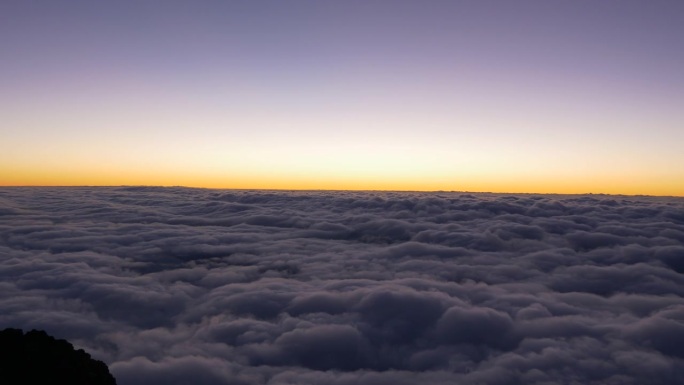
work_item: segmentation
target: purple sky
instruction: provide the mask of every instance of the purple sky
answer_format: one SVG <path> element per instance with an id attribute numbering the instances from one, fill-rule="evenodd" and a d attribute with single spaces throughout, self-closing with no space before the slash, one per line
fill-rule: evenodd
<path id="1" fill-rule="evenodd" d="M 3 1 L 0 5 L 0 131 L 3 137 L 0 173 L 12 184 L 129 183 L 187 184 L 234 187 L 286 187 L 278 178 L 306 187 L 325 186 L 366 186 L 366 181 L 379 180 L 379 187 L 424 186 L 448 189 L 555 190 L 569 193 L 572 185 L 600 192 L 618 184 L 623 192 L 639 192 L 635 186 L 656 185 L 651 193 L 684 194 L 684 157 L 680 148 L 684 140 L 684 1 L 158 1 L 112 2 L 70 1 Z M 519 182 L 498 183 L 510 176 Z M 92 158 L 107 159 L 92 165 Z"/>

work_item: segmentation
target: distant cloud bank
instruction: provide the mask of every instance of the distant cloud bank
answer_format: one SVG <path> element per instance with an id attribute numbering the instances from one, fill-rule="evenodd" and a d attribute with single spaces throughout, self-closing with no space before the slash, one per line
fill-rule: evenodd
<path id="1" fill-rule="evenodd" d="M 593 195 L 575 196 L 442 193 L 229 191 L 175 188 L 0 188 L 0 328 L 39 329 L 68 340 L 106 362 L 120 385 L 149 384 L 331 384 L 335 385 L 430 384 L 673 384 L 684 378 L 684 199 Z"/>

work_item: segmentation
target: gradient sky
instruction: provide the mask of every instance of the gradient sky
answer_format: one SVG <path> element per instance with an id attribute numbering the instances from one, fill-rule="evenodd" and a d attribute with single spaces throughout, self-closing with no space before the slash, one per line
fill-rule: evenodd
<path id="1" fill-rule="evenodd" d="M 230 188 L 448 190 L 471 191 L 684 195 L 684 1 L 575 0 L 501 1 L 357 1 L 45 1 L 3 0 L 0 4 L 0 185 L 177 185 Z"/>

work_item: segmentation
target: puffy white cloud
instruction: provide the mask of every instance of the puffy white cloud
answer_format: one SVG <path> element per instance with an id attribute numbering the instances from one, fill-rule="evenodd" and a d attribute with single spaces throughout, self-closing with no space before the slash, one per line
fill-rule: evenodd
<path id="1" fill-rule="evenodd" d="M 566 383 L 672 384 L 684 373 L 684 198 L 436 193 L 231 191 L 173 188 L 0 188 L 0 327 L 38 328 L 70 341 L 108 363 L 120 384 L 225 384 L 376 384 L 450 383 L 527 384 Z"/>

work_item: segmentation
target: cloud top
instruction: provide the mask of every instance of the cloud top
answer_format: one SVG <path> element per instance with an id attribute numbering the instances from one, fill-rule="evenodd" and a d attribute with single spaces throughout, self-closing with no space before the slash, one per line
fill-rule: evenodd
<path id="1" fill-rule="evenodd" d="M 672 384 L 684 373 L 684 199 L 593 195 L 578 196 L 440 193 L 239 191 L 172 188 L 0 188 L 0 327 L 38 328 L 71 341 L 107 363 L 120 384 L 224 384 L 399 384 L 430 383 L 544 384 L 576 381 L 587 384 Z"/>

